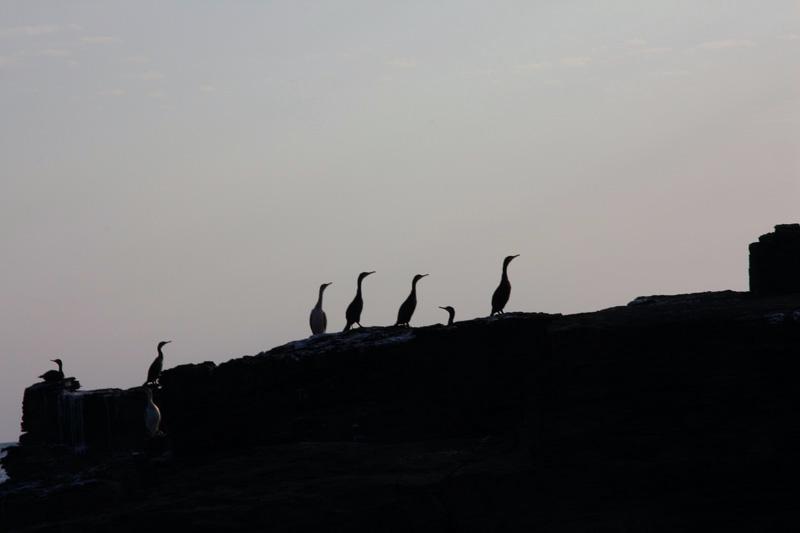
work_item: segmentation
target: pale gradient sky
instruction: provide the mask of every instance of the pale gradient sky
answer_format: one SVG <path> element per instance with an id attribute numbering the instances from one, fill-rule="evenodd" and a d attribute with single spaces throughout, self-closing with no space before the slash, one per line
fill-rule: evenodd
<path id="1" fill-rule="evenodd" d="M 365 283 L 365 325 L 392 324 L 414 273 L 426 273 L 414 325 L 445 321 L 440 305 L 455 305 L 458 320 L 487 314 L 504 255 L 521 253 L 510 269 L 513 291 L 508 310 L 575 312 L 623 304 L 641 294 L 747 288 L 747 244 L 778 223 L 798 221 L 800 161 L 800 1 L 575 1 L 265 2 L 41 2 L 0 0 L 0 245 L 0 442 L 18 438 L 21 393 L 58 356 L 87 389 L 141 385 L 160 339 L 170 339 L 165 366 L 251 354 L 308 335 L 308 315 L 321 282 L 332 281 L 325 300 L 331 330 L 340 330 L 360 270 L 378 270 Z"/>

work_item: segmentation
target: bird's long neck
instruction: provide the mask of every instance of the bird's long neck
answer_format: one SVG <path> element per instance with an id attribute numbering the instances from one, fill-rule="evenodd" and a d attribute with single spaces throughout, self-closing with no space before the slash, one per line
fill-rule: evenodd
<path id="1" fill-rule="evenodd" d="M 415 298 L 416 298 L 416 286 L 419 280 L 415 279 L 412 283 L 412 287 L 410 295 L 410 297 Z"/>
<path id="2" fill-rule="evenodd" d="M 501 281 L 505 282 L 509 282 L 507 271 L 509 263 L 505 262 L 503 265 L 502 272 Z"/>
<path id="3" fill-rule="evenodd" d="M 62 363 L 61 361 L 57 361 L 58 369 L 59 367 L 59 372 L 63 374 Z"/>
<path id="4" fill-rule="evenodd" d="M 362 296 L 362 286 L 363 278 L 359 278 L 357 282 L 357 289 L 356 298 L 361 298 Z"/>
<path id="5" fill-rule="evenodd" d="M 325 286 L 321 286 L 319 290 L 318 301 L 317 299 L 316 307 L 320 308 L 322 307 L 323 297 L 324 289 L 325 291 Z"/>
<path id="6" fill-rule="evenodd" d="M 157 349 L 158 354 L 158 358 L 164 359 L 163 358 L 162 346 L 158 346 Z"/>

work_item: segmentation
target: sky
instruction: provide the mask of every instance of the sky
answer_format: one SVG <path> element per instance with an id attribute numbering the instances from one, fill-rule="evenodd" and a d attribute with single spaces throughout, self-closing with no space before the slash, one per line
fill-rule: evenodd
<path id="1" fill-rule="evenodd" d="M 457 320 L 487 315 L 505 255 L 520 254 L 509 269 L 513 290 L 507 310 L 569 313 L 622 305 L 640 295 L 747 288 L 747 245 L 778 223 L 797 222 L 800 186 L 800 1 L 629 0 L 421 1 L 74 1 L 0 1 L 0 443 L 18 438 L 22 392 L 60 356 L 85 389 L 141 385 L 159 340 L 169 340 L 164 367 L 251 354 L 309 335 L 308 319 L 320 283 L 333 281 L 324 298 L 330 331 L 341 330 L 359 271 L 378 271 L 365 281 L 364 325 L 391 325 L 416 273 L 424 273 L 413 326 L 446 321 L 441 305 L 454 305 Z"/>

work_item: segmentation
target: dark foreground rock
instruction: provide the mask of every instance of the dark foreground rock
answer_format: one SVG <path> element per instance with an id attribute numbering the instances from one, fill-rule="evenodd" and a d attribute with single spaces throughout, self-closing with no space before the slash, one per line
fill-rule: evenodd
<path id="1" fill-rule="evenodd" d="M 30 473 L 0 487 L 0 526 L 19 531 L 131 531 L 157 527 L 202 531 L 674 531 L 686 530 L 779 531 L 796 529 L 798 421 L 795 387 L 800 326 L 800 295 L 771 297 L 727 292 L 638 299 L 627 306 L 572 316 L 517 314 L 420 329 L 372 328 L 295 342 L 263 354 L 220 364 L 185 365 L 165 372 L 157 399 L 163 410 L 166 438 L 135 445 L 136 438 L 84 454 L 80 468 L 52 468 L 49 474 Z M 8 460 L 19 462 L 36 455 L 23 445 Z M 53 448 L 34 435 L 40 450 Z"/>
<path id="2" fill-rule="evenodd" d="M 766 294 L 787 294 L 800 292 L 800 243 L 800 224 L 783 224 L 775 226 L 775 231 L 761 236 L 758 241 L 749 245 L 749 270 L 750 290 L 755 293 Z"/>

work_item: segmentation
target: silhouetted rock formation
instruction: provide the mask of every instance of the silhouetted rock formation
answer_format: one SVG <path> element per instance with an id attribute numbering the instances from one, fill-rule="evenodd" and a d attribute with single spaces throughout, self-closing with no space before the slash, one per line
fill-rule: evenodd
<path id="1" fill-rule="evenodd" d="M 800 292 L 800 224 L 784 224 L 775 226 L 775 231 L 761 236 L 758 241 L 749 245 L 750 257 L 749 277 L 751 291 L 764 294 L 784 294 Z"/>
<path id="2" fill-rule="evenodd" d="M 115 452 L 145 449 L 146 439 L 144 423 L 145 391 L 140 387 L 126 390 L 108 389 L 85 391 L 79 391 L 80 384 L 73 378 L 67 378 L 60 382 L 35 384 L 25 389 L 23 400 L 22 434 L 19 439 L 20 446 L 10 449 L 4 461 L 4 467 L 12 478 L 35 478 L 47 477 L 67 464 L 72 468 L 79 468 L 87 462 L 96 460 L 98 456 L 106 457 Z"/>
<path id="3" fill-rule="evenodd" d="M 51 443 L 63 443 L 68 437 L 65 432 L 65 418 L 69 415 L 63 397 L 76 391 L 80 388 L 80 384 L 75 378 L 69 377 L 60 381 L 54 382 L 42 382 L 34 384 L 25 389 L 23 399 L 23 409 L 21 425 L 23 434 L 20 438 L 20 444 Z"/>
<path id="4" fill-rule="evenodd" d="M 800 323 L 800 295 L 770 296 L 722 292 L 641 298 L 633 305 L 568 316 L 517 313 L 427 328 L 367 328 L 294 342 L 262 354 L 215 364 L 185 365 L 163 371 L 159 403 L 171 455 L 110 453 L 76 475 L 54 468 L 49 478 L 25 483 L 18 471 L 10 485 L 0 486 L 0 524 L 82 531 L 138 531 L 153 524 L 185 530 L 270 531 L 674 531 L 678 530 L 783 531 L 795 518 L 799 434 L 795 399 Z M 86 407 L 83 426 L 101 424 L 104 414 Z M 13 463 L 32 457 L 25 442 L 8 459 Z M 26 430 L 36 432 L 27 417 L 37 417 L 26 400 Z M 142 417 L 126 422 L 141 429 Z"/>

